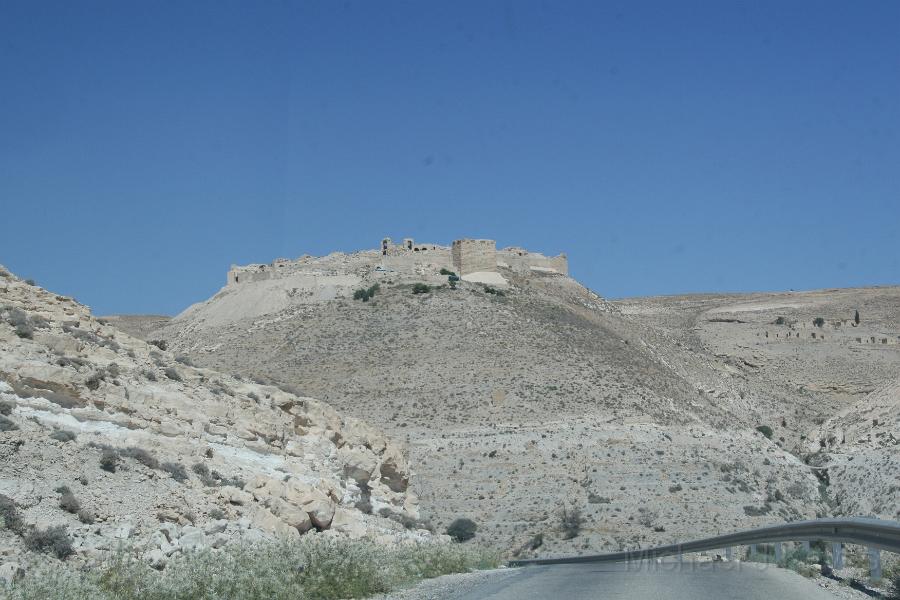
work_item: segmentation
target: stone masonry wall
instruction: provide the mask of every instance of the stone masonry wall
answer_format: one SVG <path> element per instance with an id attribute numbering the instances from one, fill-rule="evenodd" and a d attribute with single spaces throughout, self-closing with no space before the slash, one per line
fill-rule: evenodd
<path id="1" fill-rule="evenodd" d="M 463 239 L 454 241 L 451 248 L 451 255 L 454 268 L 460 276 L 475 272 L 490 271 L 497 271 L 497 265 L 496 244 L 494 240 L 483 240 Z"/>

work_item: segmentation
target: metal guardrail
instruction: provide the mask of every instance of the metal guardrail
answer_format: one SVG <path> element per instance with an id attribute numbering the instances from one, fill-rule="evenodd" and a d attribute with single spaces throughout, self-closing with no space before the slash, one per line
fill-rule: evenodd
<path id="1" fill-rule="evenodd" d="M 795 541 L 829 541 L 836 544 L 835 561 L 839 563 L 841 542 L 868 546 L 872 563 L 873 579 L 880 579 L 880 558 L 878 558 L 878 568 L 876 572 L 875 561 L 879 550 L 900 553 L 900 522 L 863 518 L 846 518 L 841 519 L 821 519 L 795 522 L 713 537 L 682 543 L 614 553 L 557 558 L 520 560 L 510 561 L 509 566 L 516 566 L 591 563 L 608 563 L 645 560 L 680 555 L 684 553 L 705 551 L 749 545 Z"/>

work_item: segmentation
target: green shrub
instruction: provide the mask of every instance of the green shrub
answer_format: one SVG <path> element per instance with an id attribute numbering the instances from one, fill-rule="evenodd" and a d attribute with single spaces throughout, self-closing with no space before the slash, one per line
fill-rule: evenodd
<path id="1" fill-rule="evenodd" d="M 755 428 L 759 432 L 769 439 L 772 439 L 773 435 L 773 431 L 771 427 L 767 425 L 760 425 Z"/>
<path id="2" fill-rule="evenodd" d="M 14 501 L 10 498 L 4 495 L 0 494 L 0 523 L 6 528 L 15 533 L 19 533 L 23 530 L 24 524 L 18 509 Z"/>
<path id="3" fill-rule="evenodd" d="M 776 326 L 777 325 L 785 325 L 786 321 L 785 317 L 781 316 L 779 316 L 775 321 Z"/>
<path id="4" fill-rule="evenodd" d="M 4 416 L 0 415 L 0 432 L 5 432 L 17 430 L 18 426 L 11 420 Z"/>
<path id="5" fill-rule="evenodd" d="M 316 600 L 332 600 L 363 597 L 407 587 L 422 579 L 499 566 L 497 554 L 467 545 L 430 543 L 381 545 L 369 540 L 347 540 L 304 535 L 299 541 L 284 541 L 244 545 L 230 545 L 219 551 L 205 550 L 172 556 L 164 571 L 159 572 L 121 552 L 109 556 L 94 569 L 81 569 L 62 562 L 29 569 L 25 577 L 6 590 L 10 598 L 17 600 L 69 600 L 75 598 L 90 598 L 94 600 L 167 600 L 174 599 L 207 600 L 294 600 L 300 598 Z"/>
<path id="6" fill-rule="evenodd" d="M 180 354 L 175 356 L 175 362 L 188 366 L 194 366 L 194 364 L 188 355 Z"/>
<path id="7" fill-rule="evenodd" d="M 363 300 L 361 301 L 366 302 L 371 298 L 375 296 L 380 289 L 380 286 L 377 282 L 368 288 L 360 288 L 355 291 L 353 296 L 354 300 Z"/>
<path id="8" fill-rule="evenodd" d="M 180 382 L 183 381 L 182 378 L 176 369 L 172 367 L 168 367 L 164 370 L 164 374 L 171 380 Z"/>
<path id="9" fill-rule="evenodd" d="M 820 328 L 824 326 L 826 320 L 822 317 L 817 317 L 813 319 L 813 323 L 815 326 Z"/>
<path id="10" fill-rule="evenodd" d="M 576 508 L 563 508 L 560 514 L 560 523 L 563 534 L 563 539 L 572 539 L 578 536 L 585 520 L 581 513 L 580 509 Z"/>
<path id="11" fill-rule="evenodd" d="M 79 521 L 84 524 L 94 524 L 95 520 L 93 513 L 85 509 L 81 509 L 77 514 Z"/>
<path id="12" fill-rule="evenodd" d="M 99 460 L 101 469 L 102 469 L 111 473 L 115 473 L 117 469 L 119 457 L 116 451 L 111 448 L 104 448 L 101 453 L 100 459 Z"/>
<path id="13" fill-rule="evenodd" d="M 5 416 L 9 416 L 12 412 L 15 406 L 15 404 L 11 402 L 5 401 L 0 401 L 0 415 Z"/>
<path id="14" fill-rule="evenodd" d="M 68 535 L 64 526 L 56 526 L 45 529 L 32 528 L 22 539 L 28 549 L 37 552 L 50 552 L 62 561 L 73 553 L 72 541 Z"/>
<path id="15" fill-rule="evenodd" d="M 67 491 L 62 494 L 59 500 L 59 507 L 72 514 L 77 514 L 81 509 L 80 503 L 71 491 Z"/>
<path id="16" fill-rule="evenodd" d="M 860 315 L 858 310 L 856 310 L 854 316 L 854 323 L 857 325 L 859 325 L 860 321 Z"/>
<path id="17" fill-rule="evenodd" d="M 494 288 L 490 286 L 485 286 L 484 291 L 489 294 L 500 296 L 505 296 L 505 293 L 501 290 Z"/>
<path id="18" fill-rule="evenodd" d="M 431 290 L 430 286 L 424 283 L 415 283 L 412 288 L 412 294 L 418 294 L 429 293 Z"/>
<path id="19" fill-rule="evenodd" d="M 179 463 L 167 462 L 161 464 L 161 469 L 169 474 L 174 479 L 180 483 L 182 483 L 188 480 L 188 475 L 183 465 Z"/>
<path id="20" fill-rule="evenodd" d="M 51 439 L 65 443 L 73 441 L 76 439 L 76 435 L 73 431 L 61 430 L 54 430 L 50 435 Z"/>
<path id="21" fill-rule="evenodd" d="M 104 378 L 101 373 L 93 373 L 85 382 L 85 386 L 90 390 L 95 391 L 99 389 L 100 385 Z"/>
<path id="22" fill-rule="evenodd" d="M 159 469 L 160 464 L 157 458 L 151 453 L 143 448 L 135 447 L 129 447 L 119 451 L 120 455 L 127 458 L 131 458 L 151 469 Z"/>
<path id="23" fill-rule="evenodd" d="M 464 542 L 473 539 L 477 530 L 477 526 L 475 522 L 467 518 L 456 518 L 447 528 L 446 533 L 457 542 Z"/>
<path id="24" fill-rule="evenodd" d="M 161 350 L 165 351 L 166 349 L 167 351 L 167 344 L 166 340 L 150 340 L 148 343 L 155 346 Z"/>
<path id="25" fill-rule="evenodd" d="M 198 475 L 203 484 L 210 487 L 216 486 L 219 482 L 212 475 L 206 464 L 199 462 L 194 464 L 193 464 L 191 468 L 194 473 Z"/>
<path id="26" fill-rule="evenodd" d="M 449 270 L 445 268 L 441 268 L 439 272 L 441 276 L 442 275 L 443 275 L 455 277 L 458 275 L 453 271 Z"/>

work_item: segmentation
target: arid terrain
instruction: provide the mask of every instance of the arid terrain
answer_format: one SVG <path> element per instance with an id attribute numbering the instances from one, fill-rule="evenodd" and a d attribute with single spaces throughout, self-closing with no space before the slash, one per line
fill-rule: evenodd
<path id="1" fill-rule="evenodd" d="M 0 529 L 0 578 L 9 582 L 36 560 L 59 558 L 82 564 L 123 546 L 148 565 L 159 569 L 183 551 L 311 534 L 347 538 L 369 537 L 386 543 L 430 538 L 429 532 L 416 529 L 417 501 L 408 488 L 409 473 L 404 449 L 375 428 L 359 420 L 342 416 L 325 403 L 192 365 L 189 361 L 100 322 L 75 300 L 45 290 L 0 268 Z"/>
<path id="2" fill-rule="evenodd" d="M 478 523 L 478 539 L 525 556 L 633 548 L 766 523 L 828 515 L 900 516 L 898 497 L 898 378 L 900 357 L 900 287 L 773 293 L 695 295 L 608 301 L 570 277 L 547 269 L 518 269 L 498 263 L 501 285 L 448 280 L 442 261 L 423 255 L 401 268 L 383 269 L 378 251 L 300 260 L 307 274 L 230 285 L 166 323 L 161 317 L 108 317 L 104 321 L 148 340 L 164 340 L 169 349 L 201 366 L 322 400 L 342 413 L 368 421 L 409 446 L 412 492 L 418 495 L 422 517 L 441 529 L 458 516 Z M 370 300 L 354 299 L 354 291 L 379 286 Z M 431 288 L 414 294 L 416 282 Z"/>

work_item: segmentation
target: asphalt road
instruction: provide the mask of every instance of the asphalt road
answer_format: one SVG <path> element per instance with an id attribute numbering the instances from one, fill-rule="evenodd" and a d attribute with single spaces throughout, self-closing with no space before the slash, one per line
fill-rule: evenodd
<path id="1" fill-rule="evenodd" d="M 790 571 L 756 563 L 690 563 L 664 562 L 660 564 L 644 562 L 639 565 L 618 564 L 534 566 L 511 570 L 490 578 L 474 587 L 449 596 L 455 600 L 524 600 L 537 599 L 570 600 L 630 600 L 641 599 L 664 600 L 835 600 L 835 596 L 819 587 L 816 583 Z"/>

